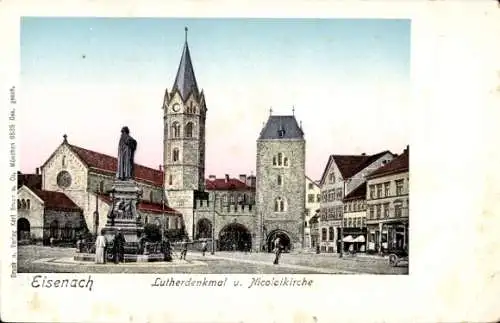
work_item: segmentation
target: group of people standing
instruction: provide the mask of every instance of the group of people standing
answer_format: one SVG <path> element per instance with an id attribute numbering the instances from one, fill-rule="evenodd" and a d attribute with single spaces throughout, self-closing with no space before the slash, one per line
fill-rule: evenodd
<path id="1" fill-rule="evenodd" d="M 112 246 L 110 250 L 109 250 L 113 256 L 113 260 L 115 264 L 120 262 L 124 262 L 124 255 L 125 239 L 123 235 L 119 229 L 112 241 Z M 108 242 L 104 236 L 104 230 L 101 231 L 96 240 L 95 245 L 96 249 L 95 258 L 95 263 L 102 264 L 106 263 Z"/>
<path id="2" fill-rule="evenodd" d="M 108 253 L 112 254 L 114 263 L 117 264 L 124 261 L 125 247 L 125 238 L 119 229 L 118 229 L 112 241 L 107 241 L 104 235 L 104 231 L 102 229 L 95 242 L 95 263 L 102 264 L 106 263 Z M 172 257 L 173 249 L 167 236 L 164 236 L 160 244 L 161 252 L 163 255 L 163 261 L 171 262 L 173 258 Z M 187 239 L 184 239 L 181 245 L 180 259 L 186 259 L 186 256 L 188 247 L 188 243 Z M 146 238 L 144 235 L 139 239 L 138 254 L 142 254 L 146 246 Z"/>

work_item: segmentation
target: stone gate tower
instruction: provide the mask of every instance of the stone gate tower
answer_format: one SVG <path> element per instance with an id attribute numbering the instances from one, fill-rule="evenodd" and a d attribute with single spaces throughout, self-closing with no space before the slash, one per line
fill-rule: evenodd
<path id="1" fill-rule="evenodd" d="M 270 115 L 270 116 L 257 141 L 256 181 L 256 216 L 257 220 L 256 231 L 256 242 L 267 250 L 272 249 L 272 243 L 278 237 L 285 248 L 303 247 L 304 224 L 305 214 L 305 143 L 304 134 L 294 116 L 286 116 Z"/>
<path id="2" fill-rule="evenodd" d="M 183 214 L 186 233 L 192 238 L 193 230 L 193 212 L 195 196 L 200 192 L 204 192 L 205 180 L 205 131 L 206 109 L 203 91 L 200 92 L 196 80 L 187 41 L 187 27 L 186 30 L 186 38 L 180 62 L 174 84 L 170 92 L 166 90 L 163 103 L 164 115 L 164 171 L 165 175 L 164 182 L 167 198 L 169 205 Z"/>

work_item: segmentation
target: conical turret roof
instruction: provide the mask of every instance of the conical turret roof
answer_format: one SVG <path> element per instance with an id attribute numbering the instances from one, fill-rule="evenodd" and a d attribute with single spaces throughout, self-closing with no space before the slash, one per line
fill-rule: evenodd
<path id="1" fill-rule="evenodd" d="M 186 100 L 190 94 L 199 95 L 199 92 L 195 76 L 188 45 L 187 40 L 186 41 L 183 50 L 178 70 L 173 87 L 172 86 L 172 91 L 178 90 L 183 100 Z"/>

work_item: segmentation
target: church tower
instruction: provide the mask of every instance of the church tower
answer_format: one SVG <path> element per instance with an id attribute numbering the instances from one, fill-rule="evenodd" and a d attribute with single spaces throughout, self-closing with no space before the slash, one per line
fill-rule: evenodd
<path id="1" fill-rule="evenodd" d="M 303 242 L 305 211 L 305 147 L 306 143 L 302 129 L 298 124 L 294 115 L 270 115 L 268 120 L 261 132 L 257 142 L 256 175 L 257 179 L 256 188 L 257 229 L 255 245 L 263 246 L 268 250 L 272 250 L 274 241 L 279 238 L 282 246 L 287 249 L 302 248 Z"/>
<path id="2" fill-rule="evenodd" d="M 197 191 L 203 191 L 205 187 L 205 131 L 206 109 L 203 91 L 199 90 L 195 76 L 187 40 L 187 28 L 185 28 L 186 36 L 183 51 L 175 80 L 171 90 L 166 90 L 163 103 L 164 117 L 164 186 L 167 193 L 168 204 L 183 213 L 186 233 L 192 238 L 193 226 L 193 214 L 194 198 Z"/>

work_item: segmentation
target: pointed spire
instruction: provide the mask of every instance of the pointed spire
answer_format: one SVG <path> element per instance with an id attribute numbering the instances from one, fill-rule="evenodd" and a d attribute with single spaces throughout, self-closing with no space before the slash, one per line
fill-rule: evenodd
<path id="1" fill-rule="evenodd" d="M 178 90 L 183 100 L 186 100 L 191 93 L 195 94 L 197 97 L 199 94 L 198 88 L 190 55 L 189 49 L 187 41 L 187 32 L 189 28 L 185 27 L 185 42 L 179 66 L 178 70 L 172 90 L 173 92 L 176 88 Z"/>
<path id="2" fill-rule="evenodd" d="M 189 27 L 185 26 L 185 43 L 187 43 L 187 38 L 188 28 Z"/>
<path id="3" fill-rule="evenodd" d="M 292 105 L 292 115 L 294 115 L 295 109 L 294 105 L 293 107 Z"/>
<path id="4" fill-rule="evenodd" d="M 269 110 L 270 116 L 271 116 L 273 111 L 271 106 Z"/>

